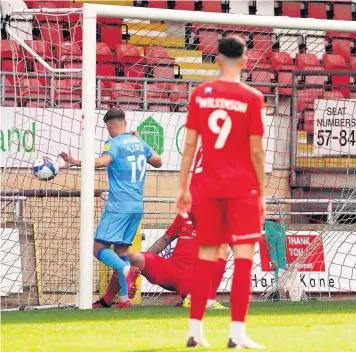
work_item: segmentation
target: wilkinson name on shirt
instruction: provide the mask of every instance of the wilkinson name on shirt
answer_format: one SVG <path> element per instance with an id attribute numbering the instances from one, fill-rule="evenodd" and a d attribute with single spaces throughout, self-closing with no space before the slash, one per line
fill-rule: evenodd
<path id="1" fill-rule="evenodd" d="M 211 98 L 213 97 L 206 98 L 196 97 L 196 103 L 199 104 L 200 108 L 206 108 L 221 109 L 230 110 L 243 113 L 246 113 L 248 106 L 248 104 L 235 100 L 231 99 L 219 98 Z"/>

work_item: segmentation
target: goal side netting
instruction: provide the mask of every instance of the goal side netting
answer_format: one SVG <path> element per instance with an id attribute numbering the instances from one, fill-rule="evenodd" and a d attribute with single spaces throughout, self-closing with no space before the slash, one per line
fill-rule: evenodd
<path id="1" fill-rule="evenodd" d="M 105 170 L 92 170 L 94 156 L 99 156 L 108 137 L 102 117 L 110 107 L 118 106 L 125 110 L 129 130 L 135 130 L 163 158 L 163 167 L 157 171 L 148 169 L 145 190 L 145 214 L 133 250 L 145 251 L 164 234 L 176 215 L 174 200 L 177 190 L 188 98 L 195 86 L 203 81 L 218 79 L 219 72 L 216 60 L 218 39 L 235 34 L 247 42 L 249 60 L 241 79 L 264 94 L 266 107 L 264 142 L 266 161 L 267 220 L 265 224 L 265 239 L 257 244 L 252 275 L 252 294 L 258 299 L 305 299 L 309 297 L 348 297 L 356 292 L 356 185 L 356 114 L 355 72 L 352 68 L 356 46 L 354 36 L 356 26 L 353 22 L 329 21 L 248 15 L 214 14 L 199 12 L 162 10 L 99 5 L 82 7 L 77 6 L 70 9 L 29 9 L 13 11 L 4 17 L 1 46 L 1 155 L 2 179 L 1 202 L 1 309 L 71 306 L 86 308 L 106 291 L 112 272 L 92 257 L 92 246 L 95 229 L 105 205 L 108 184 Z M 59 162 L 58 154 L 63 151 L 83 160 L 83 167 L 63 170 L 51 181 L 41 181 L 33 175 L 32 163 L 45 155 Z M 148 282 L 143 276 L 136 304 L 173 304 L 180 299 L 178 295 Z M 218 293 L 218 299 L 229 301 L 233 262 L 231 254 Z M 174 242 L 160 254 L 168 259 L 174 250 Z"/>

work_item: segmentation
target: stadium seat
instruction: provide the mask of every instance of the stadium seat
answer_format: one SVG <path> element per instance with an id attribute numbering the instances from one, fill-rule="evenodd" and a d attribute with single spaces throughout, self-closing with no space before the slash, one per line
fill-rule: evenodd
<path id="1" fill-rule="evenodd" d="M 120 83 L 115 83 L 113 86 L 113 90 L 111 95 L 111 99 L 117 103 L 124 103 L 129 105 L 133 104 L 135 106 L 141 102 L 140 95 L 132 84 L 125 82 L 118 82 Z"/>
<path id="2" fill-rule="evenodd" d="M 302 109 L 313 109 L 314 107 L 314 101 L 319 98 L 320 98 L 321 94 L 321 90 L 319 89 L 303 89 L 297 91 L 297 111 L 300 112 L 304 110 Z"/>
<path id="3" fill-rule="evenodd" d="M 221 0 L 202 0 L 202 11 L 209 12 L 217 12 L 221 13 L 222 11 L 222 4 Z"/>
<path id="4" fill-rule="evenodd" d="M 172 103 L 177 104 L 187 104 L 188 100 L 188 85 L 185 83 L 181 84 L 172 84 L 171 87 L 171 93 L 170 98 Z"/>
<path id="5" fill-rule="evenodd" d="M 113 25 L 117 26 L 118 25 L 122 25 L 123 21 L 123 19 L 122 18 L 118 18 L 102 17 L 98 17 L 97 22 L 98 24 L 103 25 Z"/>
<path id="6" fill-rule="evenodd" d="M 292 85 L 293 76 L 293 72 L 291 71 L 286 71 L 280 70 L 282 71 L 277 72 L 277 76 L 278 84 L 281 85 Z M 286 95 L 291 96 L 292 94 L 292 88 L 286 87 L 279 87 L 278 90 L 279 94 L 282 95 Z"/>
<path id="7" fill-rule="evenodd" d="M 350 32 L 337 32 L 329 31 L 325 33 L 325 37 L 332 38 L 344 39 L 347 38 L 352 38 L 352 33 Z"/>
<path id="8" fill-rule="evenodd" d="M 341 92 L 337 91 L 324 91 L 321 96 L 323 99 L 336 100 L 344 100 L 345 98 Z"/>
<path id="9" fill-rule="evenodd" d="M 82 52 L 80 47 L 79 44 L 74 43 L 70 42 L 64 42 L 59 45 L 55 46 L 55 55 L 58 61 L 65 61 L 69 60 L 81 61 L 82 57 Z"/>
<path id="10" fill-rule="evenodd" d="M 216 55 L 218 54 L 218 50 L 219 32 L 213 29 L 211 30 L 204 29 L 200 29 L 198 30 L 199 50 L 205 55 Z"/>
<path id="11" fill-rule="evenodd" d="M 19 98 L 24 101 L 29 100 L 36 101 L 41 100 L 45 100 L 49 98 L 48 90 L 45 88 L 37 78 L 20 78 L 18 84 L 17 90 Z"/>
<path id="12" fill-rule="evenodd" d="M 5 76 L 4 79 L 4 89 L 3 87 L 5 102 L 5 106 L 15 106 L 15 93 L 14 89 L 13 80 L 11 80 Z"/>
<path id="13" fill-rule="evenodd" d="M 106 43 L 101 42 L 97 42 L 99 43 L 96 43 L 96 60 L 97 62 L 106 63 L 116 66 L 116 62 L 117 60 L 115 56 L 113 56 L 111 51 L 109 47 Z"/>
<path id="14" fill-rule="evenodd" d="M 147 85 L 147 98 L 149 105 L 157 105 L 157 104 L 163 107 L 168 106 L 166 105 L 170 103 L 170 100 L 167 89 L 165 83 L 153 83 Z"/>
<path id="15" fill-rule="evenodd" d="M 24 55 L 22 50 L 19 45 L 16 41 L 8 40 L 1 40 L 0 49 L 1 67 L 1 71 L 8 72 L 13 72 L 24 73 L 27 69 L 26 60 L 24 59 Z M 12 74 L 8 76 L 8 80 L 12 83 L 14 82 L 14 77 Z"/>
<path id="16" fill-rule="evenodd" d="M 97 63 L 96 66 L 96 75 L 98 76 L 111 77 L 116 77 L 116 73 L 115 64 L 109 64 L 105 62 L 101 62 L 103 63 Z"/>
<path id="17" fill-rule="evenodd" d="M 331 46 L 332 44 L 332 50 L 333 54 L 338 54 L 342 56 L 345 60 L 349 62 L 351 59 L 351 49 L 352 41 L 350 40 L 336 39 L 332 39 Z"/>
<path id="18" fill-rule="evenodd" d="M 248 49 L 247 54 L 248 60 L 245 69 L 246 70 L 248 71 L 254 69 L 261 69 L 270 70 L 272 67 L 270 63 L 265 55 L 261 55 L 261 51 L 249 50 Z"/>
<path id="19" fill-rule="evenodd" d="M 310 18 L 321 19 L 327 19 L 327 2 L 308 1 L 307 4 L 308 17 Z"/>
<path id="20" fill-rule="evenodd" d="M 50 105 L 49 101 L 26 101 L 25 103 L 25 107 L 32 108 L 49 108 L 50 106 Z"/>
<path id="21" fill-rule="evenodd" d="M 58 19 L 56 17 L 45 14 L 38 14 L 34 15 L 34 21 L 39 24 L 43 24 L 40 22 L 56 22 Z M 32 7 L 35 9 L 43 8 L 52 9 L 56 9 L 57 7 L 54 2 L 36 1 L 34 1 Z"/>
<path id="22" fill-rule="evenodd" d="M 175 10 L 181 10 L 194 11 L 195 9 L 195 1 L 193 0 L 176 0 L 175 3 Z"/>
<path id="23" fill-rule="evenodd" d="M 275 70 L 293 70 L 295 69 L 295 65 L 293 61 L 293 60 L 288 53 L 284 52 L 272 52 L 271 55 L 270 59 L 272 66 Z"/>
<path id="24" fill-rule="evenodd" d="M 314 54 L 310 53 L 306 53 L 308 54 L 297 54 L 296 57 L 296 61 L 297 69 L 300 70 L 308 70 L 308 67 L 314 67 L 312 68 L 319 67 L 320 67 L 321 71 L 323 69 L 318 58 Z"/>
<path id="25" fill-rule="evenodd" d="M 26 44 L 32 49 L 42 58 L 46 60 L 51 60 L 51 62 L 54 58 L 49 42 L 45 41 L 37 40 L 33 40 L 35 41 L 25 41 Z M 26 51 L 26 57 L 29 61 L 33 61 L 35 59 L 34 58 L 30 53 Z"/>
<path id="26" fill-rule="evenodd" d="M 253 83 L 271 83 L 271 71 L 263 70 L 253 70 L 251 74 L 251 79 Z M 253 85 L 253 87 L 257 89 L 263 93 L 270 93 L 271 91 L 271 87 L 264 87 L 256 85 Z"/>
<path id="27" fill-rule="evenodd" d="M 273 34 L 271 33 L 255 33 L 257 34 L 252 33 L 251 36 L 253 48 L 253 50 L 257 50 L 263 52 L 263 54 L 269 57 L 272 52 L 273 40 Z"/>
<path id="28" fill-rule="evenodd" d="M 118 46 L 116 45 L 122 44 L 122 27 L 118 25 L 103 25 L 101 28 L 101 38 L 102 42 L 104 42 L 111 48 L 109 49 L 114 49 Z"/>
<path id="29" fill-rule="evenodd" d="M 70 108 L 74 109 L 80 107 L 81 93 L 81 87 L 74 87 L 73 80 L 69 79 L 64 79 L 62 80 L 54 80 L 54 99 L 56 102 L 56 106 L 62 108 Z"/>
<path id="30" fill-rule="evenodd" d="M 155 66 L 157 67 L 152 67 L 150 73 L 153 74 L 154 78 L 171 79 L 173 80 L 174 78 L 174 67 L 172 66 L 165 66 L 167 67 L 161 66 Z"/>
<path id="31" fill-rule="evenodd" d="M 51 44 L 51 45 L 58 44 L 62 43 L 64 40 L 64 27 L 63 23 L 51 22 L 44 22 L 40 24 L 39 29 L 41 37 L 42 40 L 47 42 Z"/>
<path id="32" fill-rule="evenodd" d="M 354 55 L 352 58 L 351 56 L 350 65 L 352 69 L 352 70 L 356 70 L 356 58 Z"/>
<path id="33" fill-rule="evenodd" d="M 146 66 L 138 64 L 133 64 L 135 65 L 125 65 L 124 68 L 124 76 L 131 79 L 130 82 L 135 88 L 136 89 L 141 89 L 143 85 L 143 80 L 141 80 L 145 78 L 145 72 Z M 134 79 L 140 79 L 135 81 Z"/>
<path id="34" fill-rule="evenodd" d="M 135 45 L 131 44 L 121 44 L 116 47 L 116 57 L 119 64 L 123 66 L 126 64 L 140 63 L 143 64 L 146 62 L 144 56 L 143 58 L 139 50 Z"/>
<path id="35" fill-rule="evenodd" d="M 343 4 L 339 3 L 334 3 L 333 6 L 333 12 L 334 14 L 333 19 L 336 20 L 343 20 L 352 21 L 352 7 L 351 3 L 347 3 Z"/>
<path id="36" fill-rule="evenodd" d="M 148 8 L 157 8 L 166 9 L 168 8 L 168 4 L 167 0 L 149 0 L 148 3 Z"/>
<path id="37" fill-rule="evenodd" d="M 81 14 L 79 13 L 71 12 L 73 13 L 68 14 L 68 21 L 70 24 L 74 24 L 80 22 L 81 18 Z M 73 9 L 73 12 L 76 9 L 81 8 L 83 7 L 83 3 L 74 2 L 70 2 L 70 6 L 67 6 L 72 9 Z M 64 5 L 63 8 L 65 7 Z"/>
<path id="38" fill-rule="evenodd" d="M 174 65 L 175 61 L 175 57 L 170 57 L 168 52 L 166 48 L 162 46 L 145 46 L 144 49 L 144 54 L 146 61 L 147 65 Z"/>
<path id="39" fill-rule="evenodd" d="M 301 18 L 301 2 L 299 1 L 283 1 L 282 4 L 282 15 L 284 16 Z"/>
<path id="40" fill-rule="evenodd" d="M 341 55 L 333 54 L 324 54 L 323 59 L 324 68 L 327 70 L 334 70 L 345 69 L 347 66 L 345 60 Z"/>
<path id="41" fill-rule="evenodd" d="M 79 44 L 82 48 L 83 33 L 82 26 L 80 21 L 78 21 L 74 23 L 73 22 L 69 24 L 70 26 L 70 40 L 71 42 Z"/>

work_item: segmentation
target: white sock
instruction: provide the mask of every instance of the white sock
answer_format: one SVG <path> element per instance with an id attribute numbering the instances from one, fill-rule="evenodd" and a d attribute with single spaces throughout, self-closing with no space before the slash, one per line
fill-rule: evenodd
<path id="1" fill-rule="evenodd" d="M 128 265 L 124 267 L 122 271 L 125 276 L 127 276 L 129 272 L 130 268 L 130 266 Z"/>
<path id="2" fill-rule="evenodd" d="M 238 340 L 245 337 L 246 335 L 245 327 L 246 327 L 245 323 L 244 322 L 240 322 L 232 321 L 230 327 L 230 338 L 236 339 Z"/>
<path id="3" fill-rule="evenodd" d="M 129 300 L 129 299 L 128 295 L 123 295 L 125 296 L 119 296 L 119 300 L 120 302 L 124 302 L 128 300 Z"/>
<path id="4" fill-rule="evenodd" d="M 209 306 L 215 303 L 216 300 L 214 299 L 208 299 L 207 304 Z"/>
<path id="5" fill-rule="evenodd" d="M 194 319 L 190 319 L 190 324 L 188 337 L 198 337 L 202 336 L 203 332 L 203 322 L 200 320 Z"/>
<path id="6" fill-rule="evenodd" d="M 191 295 L 189 294 L 185 297 L 190 300 L 191 300 Z"/>

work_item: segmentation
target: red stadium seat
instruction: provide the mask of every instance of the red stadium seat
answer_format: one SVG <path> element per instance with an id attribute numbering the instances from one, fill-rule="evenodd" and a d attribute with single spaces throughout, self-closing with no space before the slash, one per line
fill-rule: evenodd
<path id="1" fill-rule="evenodd" d="M 332 46 L 333 54 L 338 54 L 342 56 L 346 61 L 350 61 L 351 59 L 351 47 L 352 41 L 350 40 L 336 39 L 332 39 Z"/>
<path id="2" fill-rule="evenodd" d="M 25 101 L 25 100 L 29 100 L 38 101 L 38 99 L 45 100 L 49 98 L 49 95 L 47 90 L 41 83 L 38 79 L 34 78 L 20 78 L 19 80 L 18 91 L 19 98 Z"/>
<path id="3" fill-rule="evenodd" d="M 304 67 L 311 66 L 319 67 L 322 69 L 319 59 L 315 55 L 311 53 L 306 53 L 308 54 L 298 54 L 296 55 L 296 59 L 297 69 L 300 70 L 308 70 Z"/>
<path id="4" fill-rule="evenodd" d="M 171 101 L 172 103 L 181 104 L 187 104 L 188 100 L 188 85 L 185 83 L 181 84 L 173 84 L 171 87 L 171 97 L 170 95 Z"/>
<path id="5" fill-rule="evenodd" d="M 49 22 L 42 22 L 39 28 L 42 40 L 47 42 L 53 45 L 54 44 L 59 44 L 63 42 L 64 40 L 64 27 L 63 23 Z"/>
<path id="6" fill-rule="evenodd" d="M 121 44 L 122 42 L 122 27 L 118 25 L 103 25 L 101 29 L 101 40 L 107 44 L 110 48 L 111 49 L 115 49 L 117 45 Z"/>
<path id="7" fill-rule="evenodd" d="M 116 77 L 116 75 L 115 64 L 109 64 L 104 62 L 102 63 L 97 63 L 96 66 L 96 74 L 97 76 L 112 77 Z"/>
<path id="8" fill-rule="evenodd" d="M 310 18 L 323 19 L 327 19 L 327 3 L 325 2 L 320 2 L 310 1 L 306 4 L 308 4 L 308 17 Z"/>
<path id="9" fill-rule="evenodd" d="M 344 4 L 336 3 L 334 4 L 333 5 L 333 9 L 334 15 L 333 19 L 336 20 L 345 20 L 352 21 L 352 7 L 351 3 L 347 4 L 346 3 Z"/>
<path id="10" fill-rule="evenodd" d="M 80 95 L 81 87 L 75 87 L 73 83 L 75 83 L 70 79 L 65 79 L 63 80 L 54 80 L 54 99 L 56 102 L 56 106 L 63 108 L 80 108 L 81 93 Z"/>
<path id="11" fill-rule="evenodd" d="M 26 61 L 22 50 L 17 42 L 10 40 L 1 40 L 0 48 L 1 66 L 1 71 L 8 72 L 12 72 L 23 73 L 27 70 L 26 65 Z M 12 84 L 14 80 L 14 75 L 9 75 L 8 79 Z"/>
<path id="12" fill-rule="evenodd" d="M 168 8 L 168 4 L 167 0 L 149 0 L 148 3 L 148 7 L 151 8 L 157 8 L 166 9 Z"/>
<path id="13" fill-rule="evenodd" d="M 55 55 L 58 61 L 73 61 L 71 60 L 77 61 L 81 61 L 82 57 L 82 53 L 79 44 L 74 43 L 70 42 L 64 42 L 61 44 L 56 46 L 55 49 Z"/>
<path id="14" fill-rule="evenodd" d="M 70 40 L 71 42 L 79 44 L 82 48 L 83 35 L 83 31 L 82 26 L 80 21 L 79 21 L 75 23 L 70 23 Z"/>
<path id="15" fill-rule="evenodd" d="M 352 58 L 351 56 L 350 65 L 352 69 L 352 70 L 356 70 L 356 58 L 354 55 Z"/>
<path id="16" fill-rule="evenodd" d="M 117 60 L 122 66 L 126 64 L 139 63 L 144 64 L 146 59 L 142 57 L 139 50 L 135 45 L 131 44 L 121 44 L 116 47 L 116 56 Z"/>
<path id="17" fill-rule="evenodd" d="M 275 70 L 294 70 L 295 66 L 293 60 L 288 53 L 284 52 L 272 52 L 270 58 L 272 66 Z"/>
<path id="18" fill-rule="evenodd" d="M 221 0 L 202 0 L 202 11 L 209 12 L 217 12 L 221 13 L 222 11 L 222 4 Z"/>
<path id="19" fill-rule="evenodd" d="M 50 107 L 50 103 L 47 101 L 26 101 L 25 103 L 25 107 L 32 108 L 48 108 Z"/>
<path id="20" fill-rule="evenodd" d="M 1 58 L 9 58 L 11 59 L 14 55 L 14 54 L 18 55 L 19 52 L 21 52 L 20 46 L 19 46 L 18 42 L 17 42 L 13 40 L 1 40 L 0 48 Z"/>
<path id="21" fill-rule="evenodd" d="M 8 106 L 15 106 L 15 93 L 14 89 L 13 80 L 11 80 L 5 76 L 4 79 L 4 88 L 3 88 L 5 95 L 5 105 Z"/>
<path id="22" fill-rule="evenodd" d="M 100 42 L 96 44 L 96 61 L 99 62 L 115 63 L 114 66 L 115 66 L 117 59 L 116 61 L 116 57 L 113 56 L 109 46 L 105 43 Z"/>
<path id="23" fill-rule="evenodd" d="M 352 33 L 350 32 L 334 32 L 330 31 L 325 33 L 325 37 L 334 38 L 344 39 L 345 38 L 352 38 Z"/>
<path id="24" fill-rule="evenodd" d="M 292 71 L 280 71 L 277 73 L 278 83 L 281 85 L 292 85 L 292 81 L 293 75 Z M 284 87 L 279 87 L 278 90 L 279 94 L 284 95 L 292 95 L 292 88 Z"/>
<path id="25" fill-rule="evenodd" d="M 135 64 L 133 65 L 125 65 L 124 68 L 124 76 L 128 78 L 135 79 L 144 79 L 145 75 L 145 65 Z M 138 80 L 136 81 L 130 81 L 131 85 L 132 83 L 136 89 L 141 89 L 143 85 L 143 81 L 142 80 Z"/>
<path id="26" fill-rule="evenodd" d="M 144 53 L 147 65 L 174 65 L 175 61 L 175 58 L 169 56 L 167 49 L 162 46 L 145 46 L 144 49 Z"/>
<path id="27" fill-rule="evenodd" d="M 198 32 L 199 46 L 199 50 L 205 55 L 216 55 L 218 54 L 218 50 L 219 32 L 212 30 L 199 30 Z"/>
<path id="28" fill-rule="evenodd" d="M 301 3 L 298 1 L 283 1 L 282 4 L 282 14 L 283 16 L 294 17 L 300 18 L 301 16 L 301 7 L 300 9 Z"/>
<path id="29" fill-rule="evenodd" d="M 345 60 L 342 56 L 335 54 L 324 54 L 323 58 L 324 68 L 327 70 L 334 70 L 343 69 L 347 67 Z"/>
<path id="30" fill-rule="evenodd" d="M 271 71 L 257 70 L 253 70 L 251 74 L 251 78 L 253 83 L 271 83 Z M 270 93 L 271 91 L 271 87 L 265 87 L 253 85 L 253 87 L 257 89 L 263 93 Z"/>
<path id="31" fill-rule="evenodd" d="M 147 87 L 147 99 L 150 104 L 158 104 L 169 103 L 170 99 L 168 94 L 167 87 L 165 83 L 154 83 L 152 84 L 148 84 Z"/>
<path id="32" fill-rule="evenodd" d="M 175 3 L 175 10 L 183 10 L 194 11 L 195 9 L 195 1 L 193 0 L 176 0 Z"/>
<path id="33" fill-rule="evenodd" d="M 42 24 L 41 22 L 56 22 L 59 20 L 56 17 L 45 14 L 35 14 L 34 17 L 35 23 Z M 54 2 L 36 1 L 34 1 L 32 7 L 35 9 L 43 8 L 52 9 L 56 9 L 57 7 Z"/>
<path id="34" fill-rule="evenodd" d="M 273 39 L 273 35 L 268 33 L 264 33 L 254 34 L 252 33 L 251 37 L 253 45 L 253 50 L 255 50 L 262 51 L 264 55 L 269 56 L 272 52 Z"/>
<path id="35" fill-rule="evenodd" d="M 99 24 L 103 24 L 107 25 L 107 24 L 112 25 L 119 26 L 117 25 L 122 25 L 123 21 L 123 19 L 121 18 L 116 18 L 102 17 L 98 17 L 97 22 Z"/>
<path id="36" fill-rule="evenodd" d="M 134 86 L 132 84 L 125 82 L 116 83 L 113 85 L 113 89 L 111 97 L 112 100 L 118 103 L 126 103 L 139 104 L 141 100 L 140 99 L 139 92 L 136 91 Z"/>
<path id="37" fill-rule="evenodd" d="M 265 55 L 261 55 L 261 51 L 249 50 L 248 49 L 247 54 L 248 60 L 245 69 L 246 70 L 248 71 L 254 69 L 261 69 L 270 70 L 272 67 L 270 63 Z"/>
<path id="38" fill-rule="evenodd" d="M 323 99 L 336 100 L 344 100 L 345 98 L 341 92 L 337 91 L 325 91 L 322 93 L 322 97 Z"/>
<path id="39" fill-rule="evenodd" d="M 297 93 L 297 111 L 300 112 L 304 109 L 313 109 L 314 107 L 314 101 L 320 97 L 321 95 L 321 90 L 319 89 L 304 89 L 302 90 L 298 90 Z"/>
<path id="40" fill-rule="evenodd" d="M 167 67 L 161 66 L 155 66 L 157 67 L 153 67 L 152 71 L 153 75 L 155 78 L 170 79 L 174 79 L 174 67 L 172 66 L 165 66 Z"/>
<path id="41" fill-rule="evenodd" d="M 42 58 L 46 60 L 53 60 L 54 58 L 49 42 L 39 40 L 36 40 L 32 41 L 25 41 L 26 44 L 38 54 Z M 30 53 L 26 51 L 26 56 L 28 60 L 32 61 L 35 59 L 34 58 Z"/>

